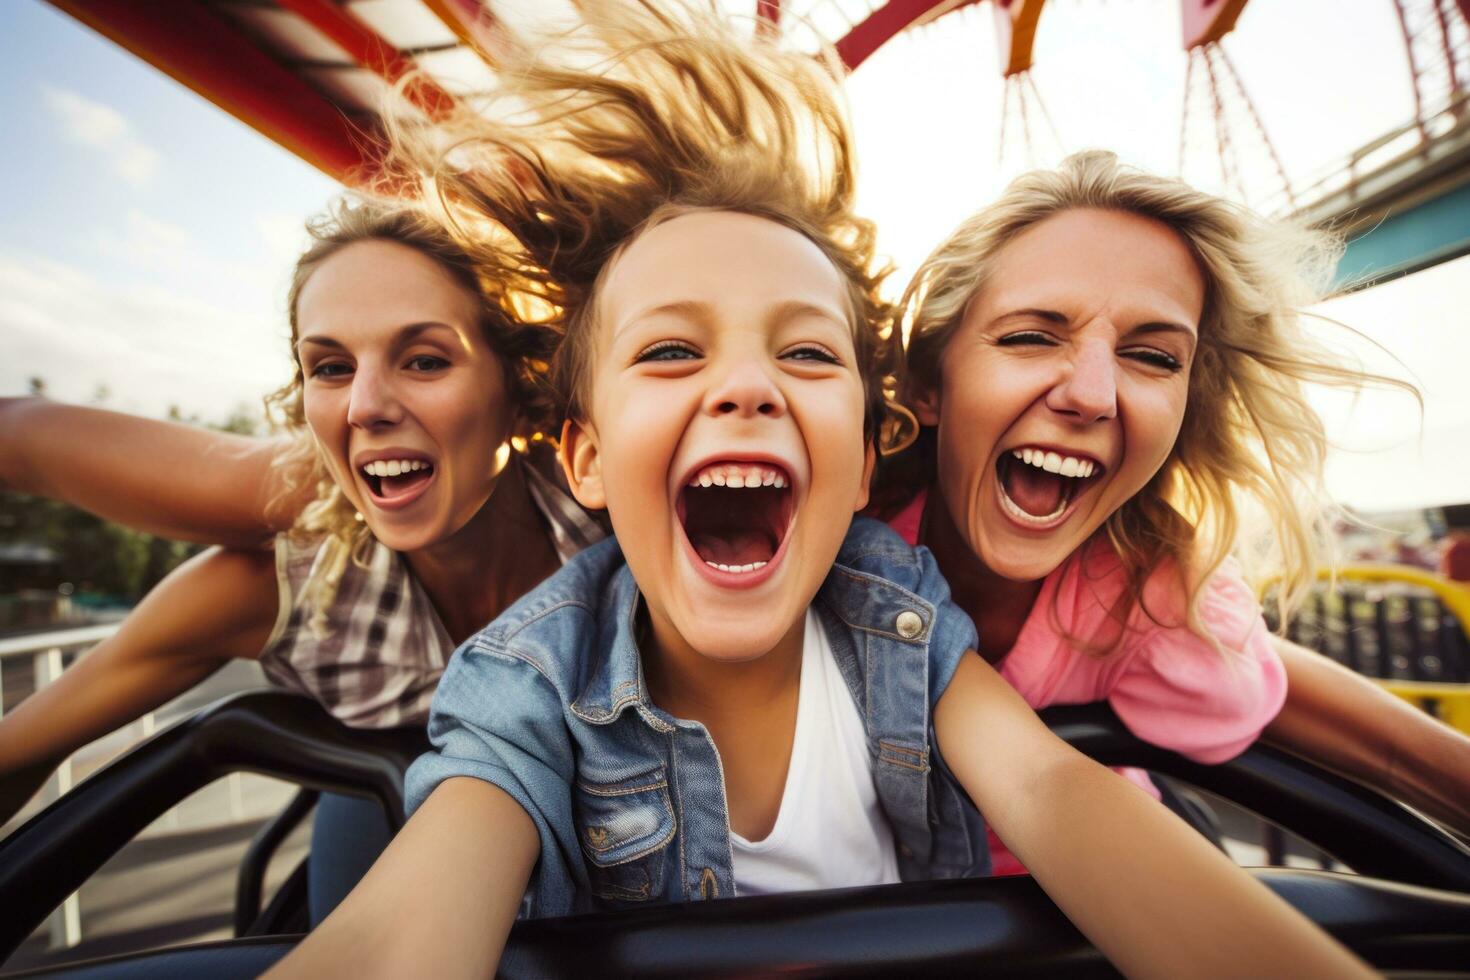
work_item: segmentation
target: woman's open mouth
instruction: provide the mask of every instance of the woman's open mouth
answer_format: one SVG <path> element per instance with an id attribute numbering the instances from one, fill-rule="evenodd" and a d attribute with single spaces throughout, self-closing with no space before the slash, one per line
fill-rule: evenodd
<path id="1" fill-rule="evenodd" d="M 1037 447 L 1022 447 L 1003 452 L 996 463 L 999 494 L 1003 508 L 1012 519 L 1026 527 L 1046 529 L 1062 523 L 1082 493 L 1103 475 L 1105 468 L 1091 457 L 1068 455 Z"/>
<path id="2" fill-rule="evenodd" d="M 363 465 L 360 469 L 374 504 L 389 509 L 405 506 L 421 495 L 433 479 L 435 472 L 434 465 L 427 460 L 407 458 L 376 460 Z"/>
<path id="3" fill-rule="evenodd" d="M 676 497 L 676 512 L 686 538 L 703 571 L 720 584 L 752 584 L 767 577 L 781 553 L 793 516 L 792 480 L 784 468 L 769 463 L 719 462 L 705 465 L 691 474 Z"/>

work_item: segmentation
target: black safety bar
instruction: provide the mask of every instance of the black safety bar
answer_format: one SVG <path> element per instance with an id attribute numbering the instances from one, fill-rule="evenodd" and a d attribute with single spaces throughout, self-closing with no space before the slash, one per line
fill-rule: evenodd
<path id="1" fill-rule="evenodd" d="M 693 977 L 880 977 L 1097 978 L 1118 976 L 1100 952 L 1083 937 L 1029 877 L 936 881 L 658 906 L 638 910 L 519 922 L 512 930 L 497 973 L 504 978 L 638 977 L 648 979 Z M 1317 871 L 1266 869 L 1252 872 L 1260 881 L 1378 968 L 1458 976 L 1470 958 L 1470 896 Z M 17 975 L 23 977 L 64 975 L 72 980 L 150 980 L 162 976 L 232 980 L 256 977 L 291 950 L 299 936 L 245 940 L 130 955 Z"/>
<path id="2" fill-rule="evenodd" d="M 396 829 L 403 821 L 402 775 L 417 753 L 399 733 L 348 729 L 309 697 L 278 691 L 251 691 L 223 699 L 153 737 L 82 782 L 0 842 L 0 963 L 9 957 L 45 917 L 142 829 L 196 790 L 232 772 L 251 771 L 312 788 L 376 797 L 382 803 Z"/>
<path id="3" fill-rule="evenodd" d="M 256 832 L 238 870 L 234 916 L 234 936 L 241 937 L 249 934 L 260 915 L 265 876 L 271 859 L 282 843 L 312 810 L 319 797 L 319 791 L 301 788 L 281 812 Z"/>
<path id="4" fill-rule="evenodd" d="M 255 771 L 313 788 L 376 795 L 393 816 L 402 812 L 402 775 L 415 752 L 406 750 L 401 735 L 348 730 L 308 698 L 279 692 L 252 692 L 222 701 L 148 741 L 76 787 L 0 844 L 0 963 L 65 898 L 143 827 L 196 789 L 232 771 Z M 1236 802 L 1325 849 L 1361 873 L 1402 882 L 1470 893 L 1470 850 L 1415 814 L 1367 789 L 1266 746 L 1257 746 L 1222 766 L 1202 766 L 1134 738 L 1105 704 L 1049 709 L 1042 716 L 1062 738 L 1105 764 L 1139 766 L 1163 773 Z"/>
<path id="5" fill-rule="evenodd" d="M 1104 764 L 1134 766 L 1167 775 L 1226 799 L 1305 839 L 1363 875 L 1470 893 L 1470 848 L 1408 809 L 1359 784 L 1316 767 L 1283 750 L 1259 742 L 1236 758 L 1220 765 L 1203 765 L 1132 736 L 1106 703 L 1046 709 L 1040 714 L 1052 730 L 1076 749 Z"/>

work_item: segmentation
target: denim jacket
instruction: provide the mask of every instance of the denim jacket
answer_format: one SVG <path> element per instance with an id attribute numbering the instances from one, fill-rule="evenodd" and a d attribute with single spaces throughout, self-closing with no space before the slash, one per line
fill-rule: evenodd
<path id="1" fill-rule="evenodd" d="M 493 783 L 518 801 L 537 826 L 542 850 L 519 912 L 523 918 L 735 895 L 728 817 L 720 756 L 703 725 L 669 716 L 649 699 L 634 638 L 639 592 L 614 539 L 587 549 L 455 651 L 434 698 L 428 732 L 437 750 L 420 757 L 408 772 L 406 789 L 410 813 L 445 779 L 468 775 Z M 894 832 L 900 876 L 906 880 L 984 875 L 990 867 L 984 822 L 935 750 L 931 711 L 976 635 L 972 622 L 955 604 L 927 548 L 912 548 L 882 523 L 857 517 L 813 603 L 865 725 L 878 800 Z"/>

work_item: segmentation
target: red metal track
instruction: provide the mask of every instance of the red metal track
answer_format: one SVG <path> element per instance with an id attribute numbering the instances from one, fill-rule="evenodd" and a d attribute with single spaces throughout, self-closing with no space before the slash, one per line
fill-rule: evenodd
<path id="1" fill-rule="evenodd" d="M 265 53 L 234 24 L 218 16 L 196 0 L 48 0 L 53 5 L 217 105 L 335 179 L 349 182 L 355 173 L 371 166 L 375 134 L 351 123 L 340 110 L 303 79 Z"/>
<path id="2" fill-rule="evenodd" d="M 390 45 L 380 36 L 331 0 L 275 0 L 281 7 L 297 13 L 348 53 L 356 63 L 394 84 L 414 70 L 413 62 Z M 456 104 L 456 99 L 426 76 L 415 77 L 404 89 L 404 95 L 433 119 L 449 114 Z"/>
<path id="3" fill-rule="evenodd" d="M 497 61 L 496 50 L 502 40 L 497 34 L 497 21 L 481 0 L 421 0 L 427 7 L 466 44 L 473 48 L 486 63 L 494 67 Z"/>
<path id="4" fill-rule="evenodd" d="M 849 70 L 854 70 L 880 47 L 903 30 L 937 12 L 945 12 L 982 1 L 980 0 L 892 0 L 875 11 L 834 44 L 839 56 Z"/>

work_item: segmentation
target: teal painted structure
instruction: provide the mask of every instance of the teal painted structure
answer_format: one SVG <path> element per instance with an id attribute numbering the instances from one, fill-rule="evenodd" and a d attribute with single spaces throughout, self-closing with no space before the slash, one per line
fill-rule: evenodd
<path id="1" fill-rule="evenodd" d="M 1437 197 L 1390 216 L 1364 234 L 1350 241 L 1337 269 L 1336 286 L 1340 289 L 1356 289 L 1417 271 L 1470 253 L 1470 182 Z"/>

